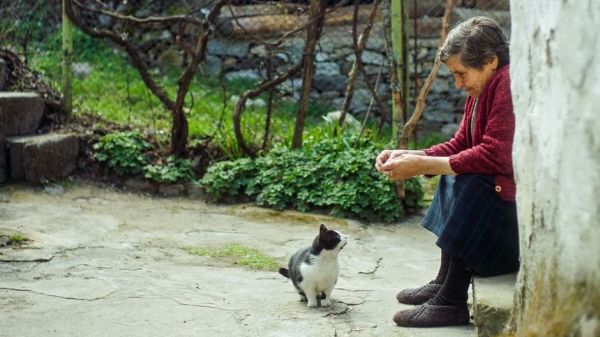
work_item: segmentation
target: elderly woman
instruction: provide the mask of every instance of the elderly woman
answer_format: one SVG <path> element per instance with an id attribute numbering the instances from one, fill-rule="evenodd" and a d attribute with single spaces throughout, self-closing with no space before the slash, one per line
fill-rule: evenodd
<path id="1" fill-rule="evenodd" d="M 412 309 L 396 312 L 393 320 L 400 326 L 428 327 L 470 324 L 467 306 L 467 294 L 472 275 L 490 276 L 516 271 L 519 265 L 518 236 L 515 197 L 515 183 L 513 175 L 511 152 L 513 140 L 515 121 L 511 99 L 509 72 L 509 49 L 505 35 L 494 20 L 483 17 L 476 17 L 462 23 L 451 30 L 439 54 L 441 60 L 453 75 L 456 87 L 468 93 L 461 124 L 453 139 L 424 150 L 385 150 L 377 156 L 375 167 L 392 180 L 405 179 L 419 175 L 441 175 L 434 199 L 422 222 L 423 226 L 438 237 L 436 244 L 441 248 L 441 264 L 436 278 L 422 287 L 402 290 L 397 296 L 399 303 L 419 305 Z"/>

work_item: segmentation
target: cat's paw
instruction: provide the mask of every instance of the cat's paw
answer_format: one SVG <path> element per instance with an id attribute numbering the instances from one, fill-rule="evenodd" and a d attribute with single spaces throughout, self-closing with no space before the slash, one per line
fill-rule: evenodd
<path id="1" fill-rule="evenodd" d="M 332 305 L 332 302 L 330 298 L 326 298 L 322 300 L 321 301 L 321 306 L 325 307 L 329 307 L 328 306 Z"/>
<path id="2" fill-rule="evenodd" d="M 314 301 L 316 302 L 309 301 L 308 300 L 307 307 L 311 308 L 315 308 L 318 307 L 318 302 Z"/>

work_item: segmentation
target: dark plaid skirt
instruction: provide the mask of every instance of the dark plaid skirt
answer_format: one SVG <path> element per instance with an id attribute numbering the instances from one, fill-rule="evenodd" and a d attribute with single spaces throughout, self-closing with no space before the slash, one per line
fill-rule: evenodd
<path id="1" fill-rule="evenodd" d="M 485 276 L 490 276 L 517 271 L 519 264 L 519 248 L 516 203 L 502 200 L 495 191 L 494 177 L 485 175 L 464 174 L 456 176 L 441 176 L 433 201 L 423 220 L 423 226 L 438 236 L 437 244 L 444 252 L 462 259 L 476 275 Z"/>

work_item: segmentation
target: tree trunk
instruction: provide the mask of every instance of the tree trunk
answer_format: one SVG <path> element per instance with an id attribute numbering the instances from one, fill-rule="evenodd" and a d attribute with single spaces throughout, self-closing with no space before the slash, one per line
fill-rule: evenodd
<path id="1" fill-rule="evenodd" d="M 302 137 L 305 119 L 308 106 L 312 83 L 314 68 L 314 56 L 315 47 L 321 32 L 324 20 L 324 14 L 326 2 L 322 0 L 311 0 L 309 8 L 309 19 L 311 23 L 307 28 L 305 47 L 304 46 L 303 66 L 304 70 L 303 77 L 303 81 L 301 89 L 301 95 L 297 113 L 292 145 L 293 149 L 302 147 Z"/>
<path id="2" fill-rule="evenodd" d="M 180 157 L 187 155 L 188 128 L 188 123 L 182 107 L 173 113 L 173 122 L 171 130 L 171 135 L 170 154 Z"/>

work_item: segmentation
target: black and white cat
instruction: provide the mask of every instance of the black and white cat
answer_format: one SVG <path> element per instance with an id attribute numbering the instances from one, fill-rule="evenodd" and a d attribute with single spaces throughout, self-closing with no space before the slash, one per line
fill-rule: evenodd
<path id="1" fill-rule="evenodd" d="M 312 245 L 296 252 L 289 260 L 288 269 L 284 268 L 279 268 L 279 273 L 285 277 L 291 279 L 294 285 L 301 297 L 301 301 L 307 301 L 307 307 L 327 306 L 331 305 L 331 294 L 339 274 L 338 254 L 347 242 L 346 236 L 337 231 L 327 229 L 325 225 L 321 224 L 319 234 L 315 238 Z"/>

